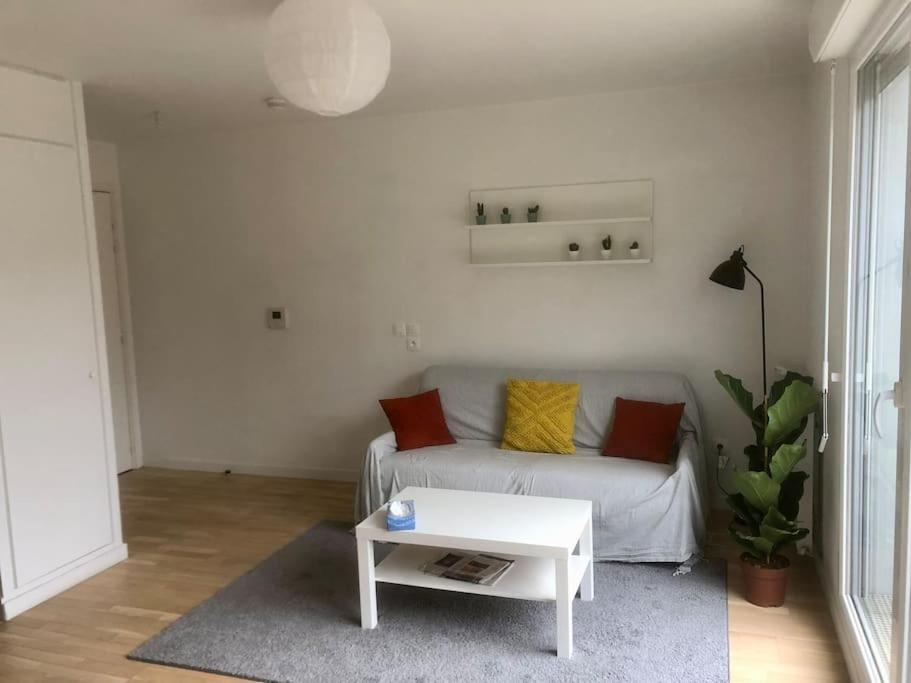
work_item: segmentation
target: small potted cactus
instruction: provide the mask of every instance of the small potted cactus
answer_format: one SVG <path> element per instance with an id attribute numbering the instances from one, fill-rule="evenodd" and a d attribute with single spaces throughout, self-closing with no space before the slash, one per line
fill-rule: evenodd
<path id="1" fill-rule="evenodd" d="M 601 241 L 601 256 L 603 260 L 608 260 L 611 258 L 612 250 L 612 239 L 610 235 L 609 235 Z"/>
<path id="2" fill-rule="evenodd" d="M 630 257 L 634 259 L 639 258 L 640 253 L 640 249 L 638 241 L 633 241 L 629 248 Z"/>
<path id="3" fill-rule="evenodd" d="M 539 217 L 540 206 L 541 205 L 537 204 L 533 207 L 529 207 L 527 210 L 527 222 L 532 223 L 537 222 Z"/>
<path id="4" fill-rule="evenodd" d="M 503 207 L 500 216 L 500 223 L 505 224 L 511 223 L 512 216 L 511 215 L 508 207 Z"/>
<path id="5" fill-rule="evenodd" d="M 568 245 L 568 255 L 570 260 L 578 260 L 581 253 L 581 249 L 579 243 L 573 242 Z"/>
<path id="6" fill-rule="evenodd" d="M 478 202 L 476 208 L 477 212 L 476 219 L 476 225 L 485 225 L 487 221 L 487 217 L 485 213 L 485 208 L 484 203 Z"/>

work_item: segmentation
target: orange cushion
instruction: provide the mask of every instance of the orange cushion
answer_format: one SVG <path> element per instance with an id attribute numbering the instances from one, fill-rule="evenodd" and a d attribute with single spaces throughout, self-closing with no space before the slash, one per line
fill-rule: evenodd
<path id="1" fill-rule="evenodd" d="M 396 437 L 397 447 L 399 451 L 456 443 L 449 430 L 443 412 L 439 393 L 437 388 L 423 393 L 409 397 L 379 400 L 380 405 L 385 412 Z"/>
<path id="2" fill-rule="evenodd" d="M 684 403 L 667 404 L 630 400 L 617 398 L 615 402 L 614 417 L 610 435 L 602 451 L 603 455 L 648 461 L 665 464 L 670 462 L 674 442 L 685 405 Z"/>

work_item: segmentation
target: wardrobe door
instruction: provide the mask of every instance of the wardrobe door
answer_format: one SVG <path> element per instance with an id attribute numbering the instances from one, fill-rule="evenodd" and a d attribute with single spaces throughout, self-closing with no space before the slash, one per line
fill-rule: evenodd
<path id="1" fill-rule="evenodd" d="M 73 147 L 0 136 L 0 305 L 0 454 L 3 466 L 14 584 L 19 588 L 115 540 L 111 519 L 111 505 L 93 305 L 88 244 L 77 153 Z"/>

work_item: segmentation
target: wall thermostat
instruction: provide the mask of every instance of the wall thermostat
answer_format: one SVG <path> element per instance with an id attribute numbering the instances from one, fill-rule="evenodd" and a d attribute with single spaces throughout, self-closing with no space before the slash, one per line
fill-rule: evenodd
<path id="1" fill-rule="evenodd" d="M 288 323 L 286 309 L 283 307 L 279 307 L 275 308 L 268 308 L 266 317 L 267 327 L 270 329 L 285 329 L 289 327 Z"/>

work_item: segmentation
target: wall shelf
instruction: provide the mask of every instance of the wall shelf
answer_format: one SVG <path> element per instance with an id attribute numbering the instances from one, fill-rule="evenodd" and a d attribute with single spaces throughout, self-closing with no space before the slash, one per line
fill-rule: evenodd
<path id="1" fill-rule="evenodd" d="M 525 262 L 492 262 L 488 263 L 480 262 L 475 262 L 470 265 L 473 267 L 481 268 L 500 267 L 538 267 L 561 266 L 614 266 L 648 264 L 652 262 L 650 258 L 640 259 L 580 260 L 576 260 Z"/>
<path id="2" fill-rule="evenodd" d="M 651 263 L 654 254 L 653 235 L 653 184 L 651 180 L 633 180 L 562 185 L 476 190 L 470 192 L 465 226 L 469 239 L 469 261 L 472 266 L 491 267 L 590 265 L 638 265 Z M 599 259 L 601 240 L 609 234 L 612 240 L 615 255 L 628 255 L 629 246 L 635 241 L 639 243 L 640 258 L 618 258 L 603 260 Z M 504 206 L 516 217 L 524 219 L 527 207 L 540 205 L 540 221 L 500 223 L 499 216 Z M 574 242 L 581 245 L 583 254 L 596 257 L 570 261 L 567 256 L 568 245 Z M 475 208 L 478 203 L 484 203 L 488 222 L 482 225 L 475 223 Z"/>
<path id="3" fill-rule="evenodd" d="M 634 217 L 602 218 L 592 219 L 581 219 L 561 221 L 545 221 L 514 223 L 501 223 L 497 222 L 489 224 L 477 225 L 479 224 L 467 224 L 465 228 L 471 230 L 484 230 L 518 228 L 553 227 L 560 227 L 582 225 L 596 225 L 651 222 L 651 216 L 636 216 Z"/>

